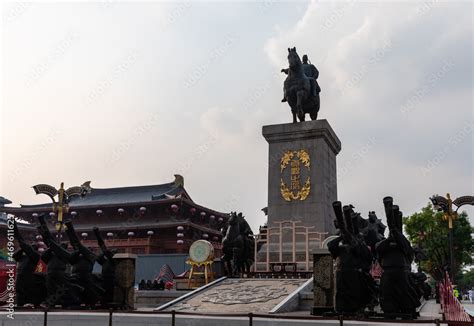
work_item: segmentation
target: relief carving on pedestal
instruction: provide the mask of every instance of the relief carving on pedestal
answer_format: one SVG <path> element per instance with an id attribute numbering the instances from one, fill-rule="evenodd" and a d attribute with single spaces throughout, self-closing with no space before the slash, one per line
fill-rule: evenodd
<path id="1" fill-rule="evenodd" d="M 309 172 L 311 163 L 309 155 L 305 150 L 302 149 L 298 151 L 286 151 L 281 158 L 280 170 L 281 176 L 280 189 L 282 197 L 286 201 L 299 200 L 303 201 L 309 196 L 311 188 L 311 182 Z M 288 166 L 290 169 L 290 180 L 289 187 L 284 180 L 284 174 Z M 301 184 L 302 173 L 302 169 L 308 172 L 305 180 L 303 184 Z"/>

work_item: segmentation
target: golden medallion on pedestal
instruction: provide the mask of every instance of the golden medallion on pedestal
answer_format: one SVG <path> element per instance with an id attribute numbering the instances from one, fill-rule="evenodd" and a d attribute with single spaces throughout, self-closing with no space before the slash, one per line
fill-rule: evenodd
<path id="1" fill-rule="evenodd" d="M 309 173 L 311 163 L 309 155 L 305 150 L 302 149 L 297 151 L 286 151 L 281 158 L 280 170 L 281 174 L 280 189 L 282 197 L 285 201 L 299 200 L 303 201 L 309 196 L 311 188 L 311 182 L 309 174 L 306 178 L 303 184 L 301 184 L 301 170 L 306 169 Z M 284 181 L 284 177 L 283 175 L 288 167 L 290 168 L 290 180 L 289 185 Z"/>

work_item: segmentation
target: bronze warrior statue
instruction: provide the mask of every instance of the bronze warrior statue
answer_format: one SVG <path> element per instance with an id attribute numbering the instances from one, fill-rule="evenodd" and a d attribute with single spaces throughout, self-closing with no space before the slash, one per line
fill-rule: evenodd
<path id="1" fill-rule="evenodd" d="M 36 267 L 40 259 L 40 255 L 35 244 L 30 244 L 24 240 L 19 231 L 15 221 L 14 224 L 14 235 L 20 245 L 20 249 L 14 253 L 13 258 L 17 261 L 16 282 L 16 301 L 18 306 L 34 305 L 36 308 L 44 300 L 45 288 L 45 281 L 41 274 L 35 273 Z"/>
<path id="2" fill-rule="evenodd" d="M 59 243 L 50 232 L 45 219 L 45 213 L 38 216 L 39 222 L 38 231 L 48 248 L 41 256 L 34 244 L 29 244 L 24 240 L 14 223 L 14 235 L 22 248 L 13 256 L 17 261 L 17 282 L 16 286 L 17 306 L 33 305 L 48 309 L 59 305 L 64 308 L 79 307 L 83 304 L 87 307 L 109 307 L 118 306 L 114 301 L 114 289 L 117 285 L 115 279 L 116 262 L 113 257 L 116 251 L 108 249 L 97 228 L 93 228 L 100 250 L 99 255 L 94 254 L 90 248 L 86 248 L 80 241 L 75 232 L 74 227 L 70 221 L 64 223 L 67 227 L 66 232 L 74 251 L 69 251 L 67 243 Z M 40 258 L 47 264 L 47 277 L 34 272 Z M 95 261 L 102 265 L 102 274 L 96 274 L 92 273 Z M 125 302 L 119 302 L 118 305 L 125 309 Z"/>
<path id="3" fill-rule="evenodd" d="M 84 290 L 81 294 L 81 302 L 87 305 L 94 305 L 99 302 L 104 295 L 105 291 L 102 287 L 98 279 L 92 273 L 94 264 L 99 259 L 91 250 L 83 245 L 78 238 L 71 222 L 70 221 L 65 223 L 67 227 L 66 232 L 71 244 L 76 252 L 71 261 L 72 267 L 71 278 L 74 283 L 84 287 Z"/>
<path id="4" fill-rule="evenodd" d="M 328 243 L 328 249 L 333 257 L 336 261 L 336 286 L 335 309 L 337 313 L 352 313 L 363 312 L 366 307 L 375 300 L 374 295 L 374 284 L 369 272 L 372 265 L 372 255 L 359 229 L 358 214 L 353 211 L 351 206 L 346 205 L 342 208 L 341 202 L 337 201 L 333 203 L 333 207 L 336 217 L 335 223 L 341 235 Z"/>
<path id="5" fill-rule="evenodd" d="M 296 116 L 301 121 L 305 121 L 305 114 L 308 113 L 312 120 L 316 120 L 320 106 L 320 99 L 319 94 L 321 90 L 317 81 L 319 73 L 315 66 L 308 61 L 308 56 L 304 54 L 302 62 L 294 47 L 288 50 L 288 56 L 289 68 L 280 70 L 288 75 L 284 83 L 284 96 L 281 102 L 286 102 L 290 105 L 293 118 L 293 123 L 297 122 Z"/>
<path id="6" fill-rule="evenodd" d="M 383 269 L 380 286 L 380 302 L 382 310 L 387 314 L 408 314 L 415 317 L 416 309 L 420 304 L 417 293 L 410 279 L 411 264 L 414 258 L 414 251 L 409 242 L 402 232 L 402 213 L 397 205 L 393 205 L 393 201 L 392 197 L 385 197 L 383 201 L 385 209 L 389 231 L 389 235 L 387 239 L 383 240 L 376 245 L 376 249 L 379 261 Z"/>
<path id="7" fill-rule="evenodd" d="M 94 226 L 93 231 L 96 237 L 100 250 L 100 254 L 97 259 L 97 262 L 102 265 L 102 272 L 100 276 L 101 285 L 104 290 L 103 296 L 100 301 L 103 305 L 107 306 L 112 304 L 114 298 L 115 276 L 116 263 L 113 257 L 116 252 L 117 251 L 108 249 L 102 237 L 101 236 L 98 228 Z"/>
<path id="8" fill-rule="evenodd" d="M 57 243 L 48 228 L 43 214 L 38 217 L 40 224 L 37 228 L 48 248 L 42 255 L 41 259 L 47 264 L 46 286 L 47 290 L 46 293 L 47 295 L 45 299 L 42 303 L 42 308 L 50 308 L 59 305 L 63 306 L 65 308 L 74 305 L 80 305 L 80 300 L 79 295 L 85 289 L 82 287 L 72 283 L 68 274 L 67 270 L 70 265 L 73 254 L 67 250 L 67 243 Z"/>

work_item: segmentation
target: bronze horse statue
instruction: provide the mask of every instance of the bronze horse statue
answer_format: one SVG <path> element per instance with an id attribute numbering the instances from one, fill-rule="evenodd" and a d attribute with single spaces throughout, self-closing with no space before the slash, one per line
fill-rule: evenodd
<path id="1" fill-rule="evenodd" d="M 249 225 L 242 214 L 242 213 L 231 212 L 226 232 L 222 241 L 223 247 L 223 254 L 222 259 L 227 275 L 231 277 L 238 277 L 240 273 L 250 273 L 250 266 L 253 264 L 254 242 L 252 237 L 253 233 Z"/>
<path id="2" fill-rule="evenodd" d="M 300 121 L 305 121 L 305 114 L 309 113 L 311 120 L 316 120 L 320 106 L 320 99 L 319 95 L 320 89 L 314 77 L 312 76 L 308 76 L 305 72 L 304 66 L 297 52 L 295 47 L 291 48 L 288 48 L 288 56 L 289 68 L 281 71 L 289 74 L 284 83 L 284 101 L 288 101 L 293 117 L 293 123 L 297 122 L 296 116 Z"/>

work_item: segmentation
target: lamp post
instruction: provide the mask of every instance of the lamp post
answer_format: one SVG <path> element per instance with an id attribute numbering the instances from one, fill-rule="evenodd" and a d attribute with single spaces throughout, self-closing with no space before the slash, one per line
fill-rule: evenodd
<path id="1" fill-rule="evenodd" d="M 88 181 L 79 186 L 74 186 L 64 190 L 64 184 L 62 181 L 59 189 L 47 184 L 40 184 L 33 186 L 34 191 L 38 194 L 44 194 L 48 195 L 51 199 L 53 203 L 52 210 L 53 216 L 57 216 L 56 228 L 57 232 L 57 238 L 59 242 L 63 226 L 63 215 L 68 212 L 69 208 L 68 204 L 71 197 L 76 196 L 80 196 L 82 197 L 88 194 L 91 190 L 90 181 Z M 58 197 L 58 201 L 55 200 L 56 195 Z"/>
<path id="2" fill-rule="evenodd" d="M 454 270 L 453 237 L 453 221 L 459 217 L 457 212 L 460 207 L 464 205 L 474 205 L 474 196 L 462 196 L 452 200 L 449 193 L 445 197 L 437 195 L 433 195 L 430 199 L 433 205 L 436 210 L 444 212 L 443 219 L 448 222 L 448 226 L 449 258 L 450 264 L 449 262 L 450 269 L 449 273 L 453 281 L 454 277 Z M 453 210 L 453 204 L 457 207 L 456 210 Z"/>

